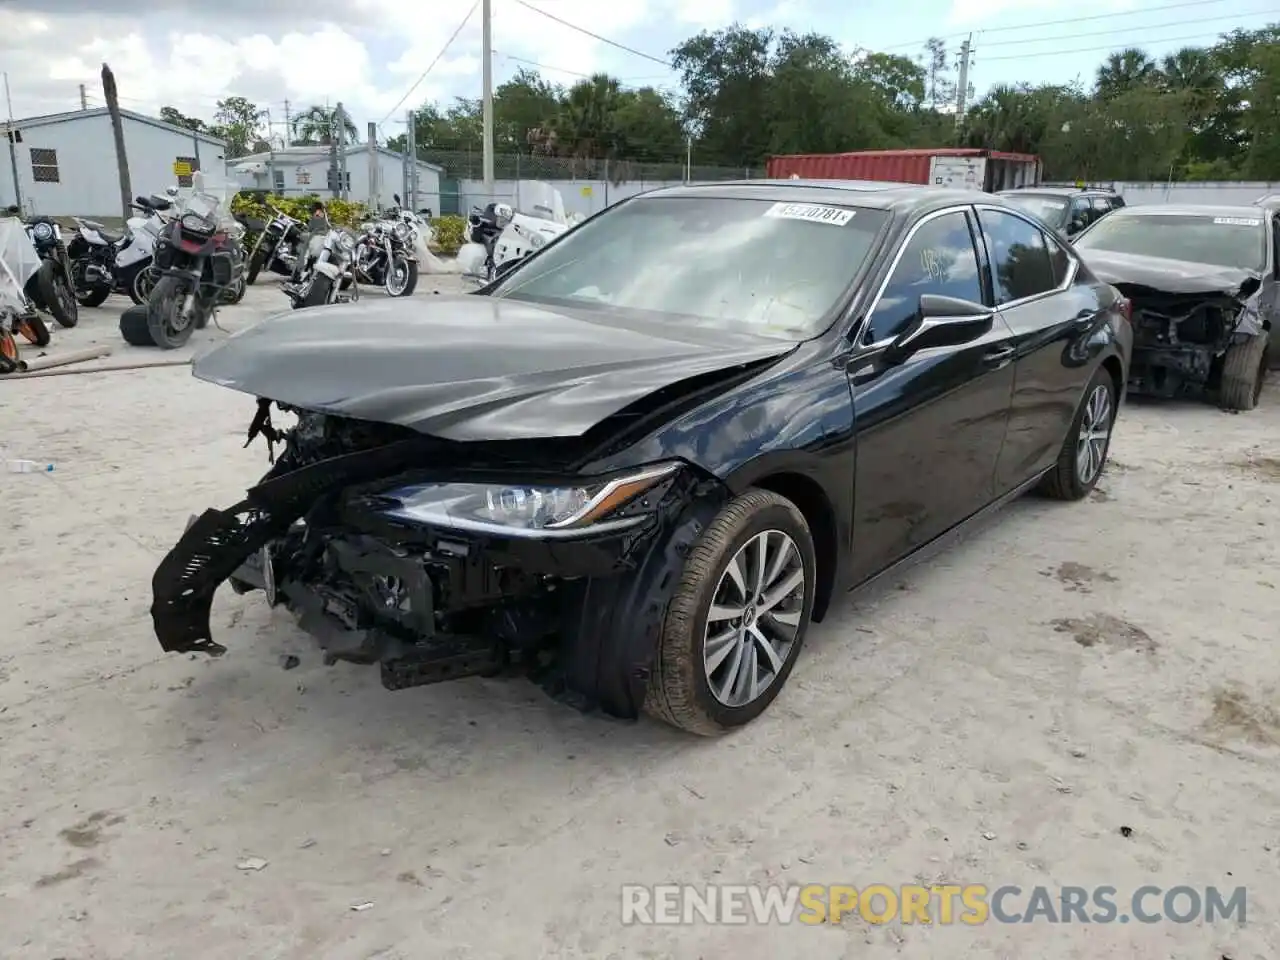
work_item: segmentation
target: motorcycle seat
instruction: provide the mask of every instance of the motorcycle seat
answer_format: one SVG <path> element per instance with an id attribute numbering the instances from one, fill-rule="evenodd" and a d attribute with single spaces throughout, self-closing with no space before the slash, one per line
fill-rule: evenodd
<path id="1" fill-rule="evenodd" d="M 122 231 L 114 231 L 107 228 L 102 224 L 98 222 L 90 220 L 81 220 L 82 224 L 86 227 L 99 233 L 107 243 L 115 243 L 122 239 L 124 235 Z"/>

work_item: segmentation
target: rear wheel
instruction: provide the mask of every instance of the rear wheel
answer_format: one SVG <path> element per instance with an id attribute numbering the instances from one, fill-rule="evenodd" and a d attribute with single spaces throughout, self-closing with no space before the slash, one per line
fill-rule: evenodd
<path id="1" fill-rule="evenodd" d="M 78 305 L 70 283 L 61 270 L 53 261 L 46 260 L 38 270 L 37 281 L 41 299 L 58 325 L 67 328 L 75 327 L 78 321 Z"/>
<path id="2" fill-rule="evenodd" d="M 810 530 L 800 511 L 787 499 L 768 491 L 750 490 L 730 502 L 715 518 L 689 553 L 680 580 L 667 609 L 645 703 L 647 713 L 692 733 L 712 737 L 749 722 L 761 714 L 780 692 L 798 657 L 813 609 L 816 563 Z"/>
<path id="3" fill-rule="evenodd" d="M 1238 411 L 1252 411 L 1258 404 L 1269 364 L 1269 332 L 1265 330 L 1240 342 L 1231 344 L 1227 349 L 1223 362 L 1219 400 L 1220 407 L 1225 410 Z"/>
<path id="4" fill-rule="evenodd" d="M 164 349 L 175 349 L 182 346 L 188 341 L 195 326 L 194 318 L 183 311 L 188 292 L 176 277 L 162 277 L 155 285 L 148 300 L 147 309 L 148 324 L 154 344 Z"/>
<path id="5" fill-rule="evenodd" d="M 20 364 L 20 357 L 18 345 L 12 334 L 0 319 L 0 374 L 6 374 L 16 371 Z"/>
<path id="6" fill-rule="evenodd" d="M 1051 498 L 1062 500 L 1078 500 L 1088 495 L 1096 484 L 1105 466 L 1116 409 L 1116 383 L 1105 368 L 1099 367 L 1089 383 L 1055 465 L 1040 484 L 1041 491 Z"/>
<path id="7" fill-rule="evenodd" d="M 92 308 L 100 306 L 107 299 L 111 292 L 110 288 L 103 286 L 95 286 L 76 294 L 76 299 L 81 306 Z"/>
<path id="8" fill-rule="evenodd" d="M 129 295 L 135 305 L 146 304 L 155 285 L 157 273 L 149 263 L 136 271 L 129 285 Z"/>
<path id="9" fill-rule="evenodd" d="M 31 344 L 41 347 L 48 346 L 51 341 L 50 332 L 42 317 L 34 313 L 22 318 L 17 322 L 16 328 L 18 333 Z"/>

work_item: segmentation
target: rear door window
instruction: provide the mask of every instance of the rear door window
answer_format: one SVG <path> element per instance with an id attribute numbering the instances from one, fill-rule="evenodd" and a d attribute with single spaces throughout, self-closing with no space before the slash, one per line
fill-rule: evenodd
<path id="1" fill-rule="evenodd" d="M 993 210 L 981 210 L 980 219 L 990 255 L 997 305 L 1024 299 L 1051 291 L 1059 285 L 1045 234 L 1030 222 L 1012 214 Z"/>

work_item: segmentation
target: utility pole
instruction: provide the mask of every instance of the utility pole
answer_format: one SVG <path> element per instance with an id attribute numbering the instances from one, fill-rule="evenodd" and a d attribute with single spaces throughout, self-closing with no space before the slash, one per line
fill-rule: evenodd
<path id="1" fill-rule="evenodd" d="M 493 57 L 492 42 L 492 0 L 482 0 L 482 79 L 483 169 L 484 188 L 487 203 L 494 199 L 494 130 L 492 64 Z"/>
<path id="2" fill-rule="evenodd" d="M 408 116 L 408 122 L 406 138 L 407 172 L 407 180 L 405 196 L 403 198 L 407 209 L 416 210 L 416 196 L 418 181 L 418 160 L 416 138 L 416 120 L 415 111 L 410 110 Z"/>
<path id="3" fill-rule="evenodd" d="M 972 34 L 968 35 L 961 47 L 959 71 L 957 88 L 956 111 L 956 127 L 959 128 L 963 124 L 966 107 L 969 69 L 972 51 Z"/>
<path id="4" fill-rule="evenodd" d="M 334 114 L 338 145 L 339 183 L 339 197 L 344 200 L 348 199 L 346 185 L 347 170 L 346 155 L 346 138 L 345 134 L 346 122 L 346 117 L 342 102 L 337 102 Z"/>
<path id="5" fill-rule="evenodd" d="M 271 193 L 276 193 L 276 185 L 273 136 L 271 119 L 269 109 L 264 111 L 267 129 L 268 161 L 268 169 L 270 185 L 269 189 Z"/>
<path id="6" fill-rule="evenodd" d="M 402 156 L 402 182 L 401 197 L 402 203 L 408 203 L 410 183 L 410 176 L 412 149 L 414 134 L 415 115 L 413 110 L 407 110 L 406 115 L 406 130 Z"/>
<path id="7" fill-rule="evenodd" d="M 109 111 L 114 138 L 119 183 L 122 208 L 122 220 L 127 221 L 130 215 L 132 198 L 129 169 L 122 123 L 119 109 L 117 89 L 114 76 L 108 65 L 104 61 L 101 71 L 101 77 L 105 102 Z"/>
<path id="8" fill-rule="evenodd" d="M 380 169 L 377 139 L 377 122 L 370 121 L 367 126 L 368 150 L 368 205 L 371 211 L 375 211 L 381 208 L 380 177 Z"/>
<path id="9" fill-rule="evenodd" d="M 87 93 L 85 84 L 79 84 L 79 91 L 81 110 L 84 111 L 88 109 L 87 102 Z"/>
<path id="10" fill-rule="evenodd" d="M 290 104 L 287 98 L 284 102 L 284 122 L 285 128 L 284 141 L 284 145 L 286 149 L 291 145 L 291 125 Z"/>
<path id="11" fill-rule="evenodd" d="M 14 198 L 14 206 L 22 207 L 21 191 L 19 181 L 16 146 L 15 142 L 16 136 L 13 123 L 13 116 L 8 76 L 7 71 L 3 75 L 7 113 L 7 122 L 5 128 L 12 170 Z"/>
<path id="12" fill-rule="evenodd" d="M 329 170 L 330 190 L 332 197 L 337 198 L 339 194 L 340 176 L 339 167 L 336 125 L 336 113 L 328 113 L 329 121 Z"/>

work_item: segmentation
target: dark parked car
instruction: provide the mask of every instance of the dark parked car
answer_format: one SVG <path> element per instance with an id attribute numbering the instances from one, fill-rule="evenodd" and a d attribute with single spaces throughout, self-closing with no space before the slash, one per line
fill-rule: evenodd
<path id="1" fill-rule="evenodd" d="M 999 196 L 1025 209 L 1065 236 L 1070 238 L 1113 210 L 1123 208 L 1125 203 L 1122 197 L 1112 189 L 1095 188 L 1039 187 L 1001 191 Z"/>
<path id="2" fill-rule="evenodd" d="M 1253 206 L 1145 205 L 1120 210 L 1076 237 L 1073 244 L 1098 276 L 1113 284 L 1132 301 L 1135 344 L 1130 389 L 1169 398 L 1184 393 L 1215 395 L 1224 409 L 1249 411 L 1257 405 L 1271 358 L 1269 340 L 1280 313 L 1280 214 Z"/>
<path id="3" fill-rule="evenodd" d="M 1131 344 L 1125 301 L 1032 219 L 990 195 L 903 185 L 758 181 L 661 189 L 616 204 L 542 248 L 476 294 L 291 311 L 239 334 L 195 361 L 195 376 L 260 398 L 248 435 L 285 443 L 281 457 L 242 503 L 196 517 L 153 576 L 155 633 L 165 651 L 224 651 L 210 636 L 210 600 L 222 580 L 288 607 L 333 659 L 380 664 L 384 685 L 395 689 L 517 666 L 576 704 L 631 718 L 643 708 L 686 730 L 709 735 L 749 722 L 773 700 L 795 664 L 808 628 L 854 587 L 938 544 L 967 521 L 1035 486 L 1062 500 L 1082 499 L 1099 479 L 1125 380 Z M 283 434 L 271 422 L 272 404 L 298 417 Z"/>

